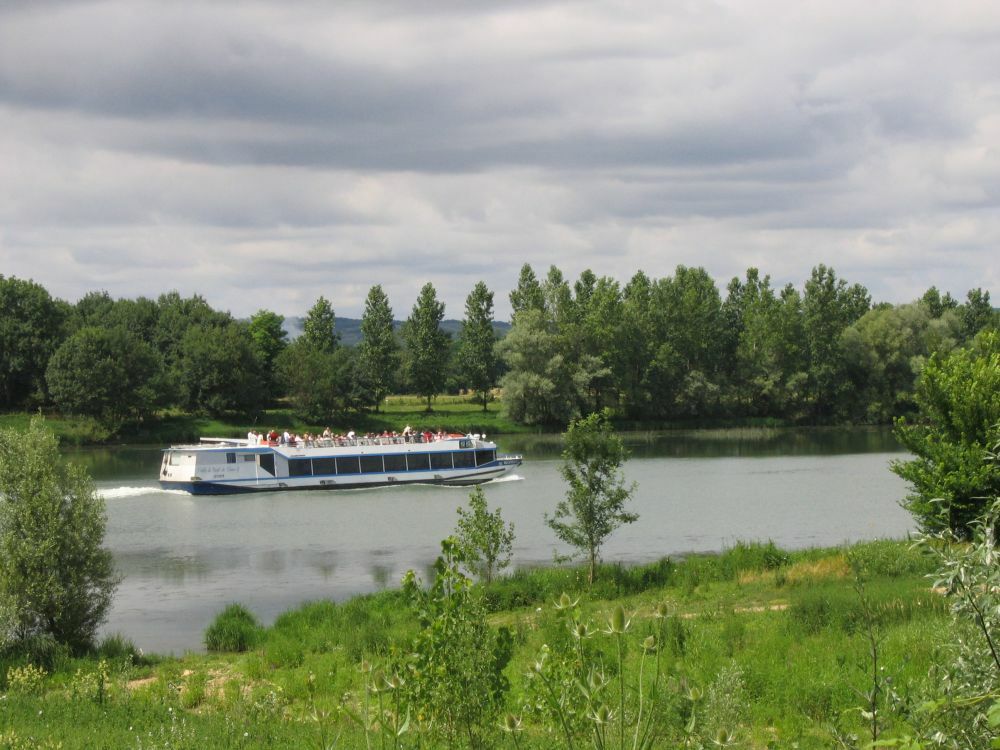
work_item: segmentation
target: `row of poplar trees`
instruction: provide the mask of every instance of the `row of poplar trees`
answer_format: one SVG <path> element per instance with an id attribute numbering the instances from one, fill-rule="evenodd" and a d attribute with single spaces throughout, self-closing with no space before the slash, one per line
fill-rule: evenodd
<path id="1" fill-rule="evenodd" d="M 0 277 L 0 409 L 13 410 L 53 405 L 64 412 L 94 417 L 112 432 L 167 408 L 218 415 L 252 414 L 284 397 L 302 417 L 320 424 L 357 411 L 377 410 L 389 393 L 419 393 L 430 408 L 437 393 L 470 389 L 485 409 L 498 385 L 507 415 L 516 422 L 561 427 L 576 417 L 607 407 L 633 421 L 760 417 L 805 422 L 882 422 L 913 411 L 913 385 L 922 364 L 931 354 L 961 347 L 979 331 L 998 324 L 987 291 L 971 289 L 964 304 L 932 287 L 919 300 L 903 305 L 875 304 L 864 286 L 848 283 L 825 265 L 815 267 L 801 292 L 790 283 L 779 290 L 754 268 L 729 283 L 725 299 L 705 269 L 679 266 L 672 276 L 653 280 L 640 270 L 626 284 L 585 271 L 572 285 L 554 265 L 543 279 L 526 263 L 510 296 L 512 329 L 499 341 L 494 328 L 494 293 L 481 281 L 469 293 L 459 334 L 454 340 L 442 329 L 445 308 L 431 282 L 423 286 L 407 320 L 400 327 L 381 285 L 370 288 L 361 324 L 362 342 L 352 347 L 340 343 L 333 306 L 321 296 L 307 313 L 302 335 L 290 341 L 280 314 L 262 309 L 245 321 L 213 309 L 203 298 L 170 292 L 156 299 L 113 299 L 104 292 L 89 293 L 74 305 L 54 298 L 36 282 Z"/>
<path id="2" fill-rule="evenodd" d="M 68 414 L 92 417 L 113 433 L 165 409 L 216 416 L 253 414 L 286 398 L 300 415 L 319 424 L 356 411 L 377 409 L 387 394 L 399 391 L 424 395 L 429 407 L 435 394 L 461 387 L 474 388 L 487 399 L 497 377 L 492 292 L 481 282 L 470 293 L 461 332 L 455 342 L 441 329 L 445 308 L 432 284 L 426 283 L 403 326 L 396 323 L 386 293 L 376 284 L 367 295 L 360 344 L 355 347 L 341 345 L 332 304 L 321 296 L 305 316 L 303 334 L 290 341 L 280 314 L 263 308 L 246 321 L 212 308 L 201 296 L 183 297 L 172 291 L 155 299 L 113 299 L 105 292 L 90 293 L 73 305 L 53 297 L 36 282 L 0 277 L 0 410 L 30 410 L 51 405 Z"/>
<path id="3" fill-rule="evenodd" d="M 872 304 L 869 292 L 860 284 L 849 284 L 824 264 L 815 267 L 801 292 L 791 284 L 778 289 L 754 267 L 729 283 L 725 299 L 705 269 L 678 266 L 673 276 L 653 280 L 640 270 L 624 285 L 586 270 L 572 286 L 554 265 L 541 280 L 527 264 L 512 295 L 513 328 L 498 346 L 507 370 L 501 382 L 505 405 L 512 419 L 529 424 L 560 424 L 608 406 L 630 420 L 709 420 L 717 418 L 772 418 L 796 422 L 883 422 L 914 411 L 913 389 L 917 374 L 929 356 L 964 346 L 983 328 L 996 327 L 998 317 L 983 289 L 970 290 L 964 304 L 932 287 L 918 300 L 904 305 Z"/>

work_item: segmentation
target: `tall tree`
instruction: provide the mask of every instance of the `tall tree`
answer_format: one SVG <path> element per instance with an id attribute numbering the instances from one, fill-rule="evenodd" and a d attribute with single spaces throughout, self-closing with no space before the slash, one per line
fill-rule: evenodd
<path id="1" fill-rule="evenodd" d="M 53 402 L 65 413 L 96 417 L 113 435 L 125 424 L 143 419 L 162 403 L 164 391 L 162 359 L 154 347 L 119 326 L 111 329 L 92 327 L 82 328 L 67 339 L 50 359 L 46 376 Z"/>
<path id="2" fill-rule="evenodd" d="M 174 367 L 182 407 L 188 410 L 215 415 L 256 413 L 262 406 L 263 389 L 261 371 L 246 324 L 233 321 L 223 325 L 194 325 L 187 330 L 178 347 L 178 357 Z"/>
<path id="3" fill-rule="evenodd" d="M 656 341 L 654 334 L 652 290 L 653 284 L 643 271 L 638 271 L 623 288 L 620 324 L 620 334 L 615 337 L 616 360 L 613 366 L 621 389 L 625 397 L 625 408 L 629 417 L 636 418 L 649 413 L 650 397 L 647 376 L 650 365 L 655 355 Z"/>
<path id="4" fill-rule="evenodd" d="M 106 523 L 104 503 L 91 480 L 80 467 L 64 464 L 54 434 L 36 417 L 26 431 L 0 430 L 0 645 L 45 634 L 79 652 L 90 646 L 109 610 L 118 581 L 111 553 L 103 545 Z"/>
<path id="5" fill-rule="evenodd" d="M 509 297 L 512 309 L 512 322 L 516 322 L 516 318 L 519 313 L 526 310 L 542 311 L 545 306 L 545 297 L 541 286 L 530 264 L 526 263 L 521 268 L 517 287 L 510 293 Z"/>
<path id="6" fill-rule="evenodd" d="M 229 313 L 214 310 L 202 296 L 196 295 L 184 299 L 176 290 L 159 296 L 156 305 L 158 309 L 158 320 L 154 342 L 164 359 L 165 366 L 170 370 L 178 358 L 181 341 L 191 326 L 227 326 L 233 319 Z"/>
<path id="7" fill-rule="evenodd" d="M 843 279 L 838 279 L 833 269 L 821 264 L 813 268 L 810 279 L 806 283 L 803 298 L 804 328 L 809 361 L 808 370 L 814 418 L 827 420 L 833 416 L 844 389 L 849 387 L 840 350 L 840 336 L 846 328 L 860 318 L 870 307 L 870 298 L 864 288 L 856 284 L 849 287 Z"/>
<path id="8" fill-rule="evenodd" d="M 614 433 L 610 420 L 610 412 L 606 409 L 571 423 L 566 433 L 561 472 L 569 486 L 565 499 L 559 502 L 552 516 L 545 515 L 546 524 L 556 533 L 558 538 L 586 555 L 589 563 L 588 582 L 593 583 L 600 550 L 605 540 L 620 526 L 638 520 L 638 515 L 625 510 L 626 504 L 633 494 L 635 485 L 626 485 L 620 469 L 629 456 L 620 437 Z"/>
<path id="9" fill-rule="evenodd" d="M 8 408 L 41 405 L 48 398 L 44 376 L 48 360 L 62 341 L 68 310 L 51 296 L 41 285 L 13 277 L 6 278 L 0 274 L 0 407 Z"/>
<path id="10" fill-rule="evenodd" d="M 427 412 L 432 410 L 432 399 L 442 388 L 445 381 L 449 350 L 449 337 L 441 328 L 445 307 L 437 298 L 433 284 L 428 282 L 422 288 L 410 316 L 403 328 L 403 337 L 408 351 L 407 368 L 409 381 L 417 393 L 427 399 Z"/>
<path id="11" fill-rule="evenodd" d="M 985 291 L 980 288 L 975 288 L 968 291 L 966 303 L 961 308 L 961 315 L 965 330 L 965 334 L 968 339 L 972 338 L 980 331 L 988 327 L 997 325 L 997 317 L 991 304 L 989 291 Z"/>
<path id="12" fill-rule="evenodd" d="M 258 360 L 266 387 L 266 397 L 273 398 L 278 395 L 276 391 L 277 377 L 275 369 L 278 356 L 288 345 L 287 332 L 283 327 L 284 317 L 275 312 L 261 308 L 251 318 L 248 325 L 248 331 L 252 341 L 253 349 Z"/>
<path id="13" fill-rule="evenodd" d="M 606 402 L 618 405 L 621 385 L 615 369 L 621 360 L 620 348 L 623 344 L 622 319 L 623 296 L 618 281 L 606 276 L 598 278 L 590 270 L 585 270 L 574 286 L 575 321 L 564 334 L 569 340 L 570 348 L 576 357 L 589 357 L 599 362 L 603 375 L 590 381 L 593 401 L 588 410 L 599 410 Z"/>
<path id="14" fill-rule="evenodd" d="M 278 356 L 276 363 L 279 381 L 287 394 L 297 415 L 311 423 L 325 423 L 355 406 L 354 391 L 358 379 L 355 365 L 357 357 L 355 350 L 349 347 L 338 347 L 332 351 L 317 349 L 311 346 L 303 337 L 299 337 Z"/>
<path id="15" fill-rule="evenodd" d="M 929 353 L 927 347 L 932 321 L 941 324 L 944 318 L 933 319 L 927 306 L 918 302 L 906 305 L 878 307 L 871 310 L 844 331 L 841 338 L 842 356 L 852 387 L 840 397 L 839 411 L 856 421 L 884 423 L 914 410 L 913 389 L 917 370 Z M 942 355 L 955 345 L 954 339 L 949 346 L 939 339 L 936 343 Z"/>
<path id="16" fill-rule="evenodd" d="M 504 411 L 511 420 L 527 424 L 564 425 L 580 415 L 582 406 L 587 404 L 592 380 L 607 375 L 598 359 L 586 355 L 576 358 L 567 356 L 565 343 L 562 336 L 553 331 L 546 312 L 538 310 L 524 310 L 516 316 L 514 326 L 498 345 L 498 351 L 509 369 L 501 381 Z"/>
<path id="17" fill-rule="evenodd" d="M 361 323 L 362 339 L 358 347 L 360 370 L 372 393 L 376 413 L 387 395 L 391 392 L 399 365 L 398 343 L 395 336 L 393 324 L 393 313 L 387 296 L 380 285 L 375 285 L 369 290 Z"/>
<path id="18" fill-rule="evenodd" d="M 302 335 L 306 343 L 317 351 L 330 352 L 335 349 L 339 341 L 339 336 L 335 329 L 335 315 L 331 303 L 321 295 L 307 314 Z"/>
<path id="19" fill-rule="evenodd" d="M 761 279 L 757 268 L 748 268 L 744 283 L 735 277 L 729 284 L 729 293 L 722 309 L 727 322 L 727 345 L 734 348 L 726 354 L 731 363 L 727 369 L 733 390 L 733 409 L 745 415 L 767 414 L 770 409 L 776 375 L 771 360 L 771 342 L 776 326 L 776 316 L 779 303 L 771 286 L 769 275 Z"/>
<path id="20" fill-rule="evenodd" d="M 558 329 L 562 328 L 565 332 L 567 326 L 574 322 L 576 318 L 576 309 L 571 288 L 560 269 L 553 265 L 549 269 L 542 289 L 545 309 L 551 322 Z"/>
<path id="21" fill-rule="evenodd" d="M 490 394 L 497 381 L 498 373 L 498 357 L 496 351 L 496 337 L 493 327 L 493 294 L 483 281 L 479 281 L 466 299 L 465 315 L 459 335 L 459 356 L 461 376 L 477 393 L 485 413 L 490 398 Z"/>
<path id="22" fill-rule="evenodd" d="M 648 382 L 657 386 L 651 393 L 652 399 L 662 411 L 659 416 L 703 416 L 718 411 L 720 399 L 720 377 L 723 362 L 725 321 L 723 316 L 721 297 L 714 282 L 704 269 L 678 266 L 673 277 L 659 280 L 653 287 L 653 339 L 661 344 Z"/>
<path id="23" fill-rule="evenodd" d="M 924 294 L 920 300 L 927 309 L 932 318 L 940 318 L 947 310 L 956 308 L 958 305 L 957 301 L 947 291 L 943 296 L 935 286 L 931 286 Z"/>

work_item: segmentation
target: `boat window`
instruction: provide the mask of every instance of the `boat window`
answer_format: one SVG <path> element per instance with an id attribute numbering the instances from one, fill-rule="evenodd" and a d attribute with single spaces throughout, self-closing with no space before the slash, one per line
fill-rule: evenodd
<path id="1" fill-rule="evenodd" d="M 383 471 L 382 456 L 378 455 L 369 455 L 360 457 L 361 473 L 382 473 Z"/>
<path id="2" fill-rule="evenodd" d="M 275 467 L 273 454 L 261 454 L 259 457 L 259 465 L 261 469 L 269 473 L 273 476 L 275 475 Z"/>
<path id="3" fill-rule="evenodd" d="M 226 455 L 227 464 L 236 464 L 236 454 L 231 452 L 227 452 Z"/>
<path id="4" fill-rule="evenodd" d="M 170 465 L 175 466 L 192 463 L 194 458 L 193 454 L 187 453 L 188 454 L 183 454 L 175 452 L 170 452 Z"/>
<path id="5" fill-rule="evenodd" d="M 473 468 L 475 465 L 475 454 L 471 451 L 460 451 L 453 454 L 454 468 Z"/>
<path id="6" fill-rule="evenodd" d="M 429 470 L 430 466 L 429 457 L 427 453 L 420 453 L 418 454 L 407 454 L 407 467 L 409 471 L 422 470 Z"/>
<path id="7" fill-rule="evenodd" d="M 435 470 L 447 469 L 451 469 L 452 467 L 451 453 L 445 452 L 435 453 L 430 454 L 431 464 L 431 468 Z"/>
<path id="8" fill-rule="evenodd" d="M 336 460 L 338 474 L 356 474 L 360 473 L 359 457 L 355 456 L 354 457 L 338 458 Z"/>
<path id="9" fill-rule="evenodd" d="M 404 454 L 388 454 L 384 456 L 384 468 L 386 472 L 398 472 L 407 470 L 406 457 Z"/>
<path id="10" fill-rule="evenodd" d="M 333 475 L 337 473 L 335 458 L 331 457 L 327 458 L 319 458 L 313 459 L 313 469 L 314 475 Z"/>
<path id="11" fill-rule="evenodd" d="M 495 460 L 495 450 L 478 450 L 476 453 L 476 462 L 477 466 L 487 464 Z"/>
<path id="12" fill-rule="evenodd" d="M 254 462 L 256 457 L 252 454 L 242 454 L 243 461 L 246 462 Z"/>
<path id="13" fill-rule="evenodd" d="M 462 438 L 459 442 L 459 447 L 463 449 L 467 449 L 472 447 L 470 439 L 466 438 Z"/>
<path id="14" fill-rule="evenodd" d="M 310 459 L 289 459 L 288 463 L 289 467 L 289 476 L 309 476 L 313 473 Z"/>

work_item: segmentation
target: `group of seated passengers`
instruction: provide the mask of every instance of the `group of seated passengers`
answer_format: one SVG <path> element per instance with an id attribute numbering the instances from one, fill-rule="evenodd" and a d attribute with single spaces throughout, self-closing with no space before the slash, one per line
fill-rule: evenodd
<path id="1" fill-rule="evenodd" d="M 282 434 L 273 429 L 269 432 L 258 433 L 252 429 L 247 434 L 248 445 L 282 445 L 312 447 L 321 446 L 326 447 L 334 445 L 356 445 L 360 441 L 376 443 L 421 442 L 427 443 L 447 438 L 448 434 L 439 428 L 436 433 L 426 430 L 416 430 L 407 425 L 402 433 L 386 430 L 381 433 L 368 433 L 360 437 L 351 429 L 345 434 L 334 434 L 328 426 L 322 434 L 314 435 L 308 432 L 300 436 L 286 430 Z"/>

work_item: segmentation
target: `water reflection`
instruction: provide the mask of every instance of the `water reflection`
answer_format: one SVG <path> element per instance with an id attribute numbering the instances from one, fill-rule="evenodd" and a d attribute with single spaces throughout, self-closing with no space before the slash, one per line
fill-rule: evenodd
<path id="1" fill-rule="evenodd" d="M 625 442 L 635 458 L 699 458 L 828 455 L 885 452 L 899 452 L 903 450 L 889 427 L 851 428 L 834 427 L 830 428 L 737 428 L 693 430 L 647 431 L 621 433 Z M 562 436 L 554 434 L 502 436 L 499 440 L 503 450 L 539 458 L 559 458 L 562 450 Z"/>

